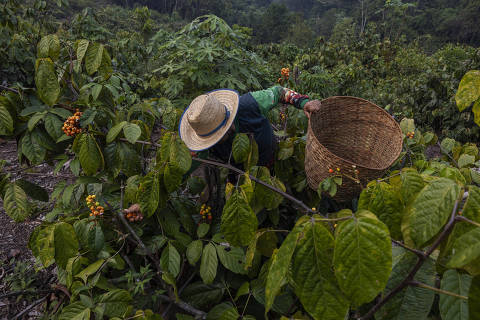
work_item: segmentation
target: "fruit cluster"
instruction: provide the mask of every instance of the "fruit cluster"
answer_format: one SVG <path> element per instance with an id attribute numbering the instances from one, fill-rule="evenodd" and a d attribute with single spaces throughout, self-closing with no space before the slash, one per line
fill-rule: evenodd
<path id="1" fill-rule="evenodd" d="M 79 111 L 77 108 L 75 114 L 67 119 L 64 123 L 62 129 L 64 133 L 68 136 L 74 136 L 77 134 L 82 132 L 82 130 L 79 125 L 80 119 L 82 112 Z"/>
<path id="2" fill-rule="evenodd" d="M 143 220 L 143 214 L 141 213 L 140 206 L 139 204 L 134 204 L 129 208 L 124 210 L 125 217 L 131 222 L 135 222 Z"/>
<path id="3" fill-rule="evenodd" d="M 101 204 L 100 203 L 95 201 L 96 196 L 94 195 L 88 195 L 86 199 L 87 206 L 89 207 L 90 211 L 91 211 L 90 216 L 95 216 L 95 217 L 103 215 L 104 211 L 104 207 L 99 205 Z"/>
<path id="4" fill-rule="evenodd" d="M 280 117 L 281 121 L 284 121 L 286 119 L 286 115 L 285 112 L 281 111 L 280 113 Z"/>
<path id="5" fill-rule="evenodd" d="M 212 219 L 211 208 L 210 206 L 206 206 L 205 204 L 202 204 L 200 211 L 200 215 L 202 216 L 202 220 L 204 221 L 208 219 L 208 220 L 210 223 Z"/>
<path id="6" fill-rule="evenodd" d="M 285 77 L 287 80 L 289 77 L 289 72 L 290 72 L 289 68 L 283 68 L 282 67 L 281 72 L 282 77 Z"/>
<path id="7" fill-rule="evenodd" d="M 331 167 L 329 170 L 329 173 L 334 173 L 334 171 Z M 341 170 L 338 166 L 336 169 L 337 172 L 340 172 Z"/>
<path id="8" fill-rule="evenodd" d="M 410 139 L 413 139 L 415 134 L 414 132 L 407 132 L 406 136 Z"/>

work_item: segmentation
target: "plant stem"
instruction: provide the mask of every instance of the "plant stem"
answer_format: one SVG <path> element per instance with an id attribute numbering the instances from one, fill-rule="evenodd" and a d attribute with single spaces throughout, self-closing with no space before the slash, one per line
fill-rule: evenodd
<path id="1" fill-rule="evenodd" d="M 464 296 L 448 291 L 433 287 L 426 284 L 415 281 L 411 281 L 409 284 L 409 285 L 423 288 L 431 290 L 441 294 L 443 294 L 458 298 L 465 300 L 468 300 L 468 297 Z"/>
<path id="2" fill-rule="evenodd" d="M 400 246 L 405 249 L 414 253 L 418 256 L 420 257 L 424 257 L 425 255 L 426 254 L 422 251 L 412 248 L 411 248 L 400 242 L 393 239 L 391 239 L 392 242 L 399 246 Z"/>
<path id="3" fill-rule="evenodd" d="M 458 215 L 454 218 L 458 221 L 463 221 L 469 223 L 478 227 L 480 227 L 480 223 L 478 223 L 467 218 L 463 216 L 459 215 Z"/>
<path id="4" fill-rule="evenodd" d="M 207 318 L 206 317 L 206 313 L 202 311 L 197 309 L 190 305 L 180 300 L 176 301 L 171 299 L 167 296 L 163 295 L 159 295 L 161 296 L 157 296 L 162 300 L 168 302 L 172 302 L 180 308 L 196 316 L 196 318 L 203 319 Z"/>
<path id="5" fill-rule="evenodd" d="M 401 291 L 410 284 L 413 280 L 415 275 L 427 259 L 432 253 L 448 235 L 449 235 L 457 221 L 455 218 L 459 202 L 459 200 L 456 200 L 451 214 L 448 222 L 443 229 L 443 230 L 426 253 L 423 256 L 419 256 L 416 265 L 412 269 L 405 279 L 396 287 L 391 291 L 382 299 L 371 308 L 368 313 L 363 316 L 358 320 L 364 320 L 369 319 L 385 304 L 394 296 Z"/>
<path id="6" fill-rule="evenodd" d="M 37 305 L 41 303 L 47 299 L 48 295 L 47 295 L 42 298 L 35 301 L 31 304 L 25 309 L 12 318 L 11 320 L 21 319 L 21 317 Z"/>

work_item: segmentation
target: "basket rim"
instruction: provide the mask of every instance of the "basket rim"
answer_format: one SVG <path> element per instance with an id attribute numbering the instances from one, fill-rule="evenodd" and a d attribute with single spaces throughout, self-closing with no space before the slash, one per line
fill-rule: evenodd
<path id="1" fill-rule="evenodd" d="M 398 158 L 402 151 L 401 147 L 393 159 L 387 166 L 383 167 L 376 167 L 366 166 L 355 163 L 340 156 L 334 153 L 328 148 L 320 142 L 316 136 L 311 128 L 311 117 L 309 117 L 308 122 L 308 131 L 312 131 L 312 135 L 318 144 L 324 148 L 331 154 L 335 157 L 345 162 L 362 168 L 374 170 L 384 170 L 391 166 Z M 340 98 L 349 98 L 369 103 L 371 105 L 379 109 L 386 115 L 391 118 L 400 135 L 402 134 L 402 132 L 399 123 L 385 110 L 376 104 L 368 100 L 362 98 L 350 96 L 332 96 L 321 100 L 321 104 L 325 101 Z M 401 141 L 403 148 L 403 140 L 402 143 Z"/>

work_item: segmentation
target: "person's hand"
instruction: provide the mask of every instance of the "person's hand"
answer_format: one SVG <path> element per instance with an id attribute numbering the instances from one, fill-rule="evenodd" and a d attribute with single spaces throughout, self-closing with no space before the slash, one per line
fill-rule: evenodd
<path id="1" fill-rule="evenodd" d="M 310 100 L 312 101 L 308 101 L 304 106 L 304 112 L 308 119 L 309 117 L 310 119 L 310 115 L 315 112 L 319 111 L 321 106 L 321 101 L 319 100 Z"/>

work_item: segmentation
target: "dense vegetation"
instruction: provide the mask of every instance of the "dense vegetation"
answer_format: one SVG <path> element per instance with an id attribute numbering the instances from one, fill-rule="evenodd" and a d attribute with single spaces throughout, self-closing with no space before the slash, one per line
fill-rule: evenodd
<path id="1" fill-rule="evenodd" d="M 38 203 L 51 201 L 55 206 L 30 236 L 29 246 L 37 260 L 37 269 L 56 265 L 57 294 L 65 297 L 48 301 L 44 319 L 239 319 L 312 319 L 433 319 L 478 319 L 480 315 L 480 186 L 480 156 L 477 144 L 480 134 L 480 48 L 463 44 L 446 44 L 432 54 L 426 54 L 418 43 L 402 41 L 402 33 L 410 39 L 430 32 L 441 43 L 454 39 L 478 46 L 478 25 L 451 35 L 440 30 L 417 27 L 416 22 L 450 8 L 468 20 L 476 2 L 431 1 L 418 3 L 415 8 L 400 1 L 329 1 L 317 2 L 301 1 L 306 20 L 289 18 L 294 14 L 278 3 L 254 1 L 221 2 L 195 1 L 142 1 L 167 15 L 140 6 L 130 10 L 116 6 L 79 10 L 80 3 L 33 1 L 25 6 L 14 0 L 1 0 L 0 31 L 0 135 L 17 140 L 19 161 L 29 167 L 48 162 L 56 172 L 67 170 L 77 178 L 73 184 L 59 183 L 51 195 L 21 175 L 0 171 L 0 193 L 6 214 L 19 223 L 36 215 Z M 282 83 L 314 98 L 344 95 L 363 97 L 384 107 L 400 121 L 405 143 L 400 157 L 382 179 L 365 183 L 362 193 L 350 203 L 337 203 L 330 200 L 345 179 L 356 179 L 349 168 L 323 168 L 333 173 L 314 191 L 307 186 L 304 165 L 306 119 L 302 111 L 283 106 L 272 110 L 269 116 L 281 140 L 273 171 L 257 166 L 258 153 L 255 142 L 242 133 L 234 141 L 232 157 L 245 171 L 224 163 L 200 159 L 190 153 L 176 133 L 179 117 L 189 101 L 200 93 L 224 86 L 242 93 L 276 84 L 283 66 L 293 71 Z M 209 181 L 187 175 L 194 161 L 206 161 L 212 167 Z M 345 17 L 332 22 L 331 35 L 312 23 L 321 12 L 323 22 L 340 12 Z M 206 183 L 214 191 L 206 205 L 197 201 Z M 369 8 L 365 24 L 358 26 L 358 2 Z M 438 146 L 440 154 L 432 158 L 425 155 L 429 146 Z M 307 47 L 298 37 L 312 27 Z M 247 16 L 246 6 L 265 8 Z M 231 26 L 217 15 L 197 15 L 213 12 L 238 25 Z M 121 1 L 121 5 L 134 6 L 134 1 Z M 330 37 L 329 41 L 314 36 L 318 34 Z M 242 14 L 253 20 L 244 24 Z M 399 18 L 407 13 L 407 24 Z"/>

